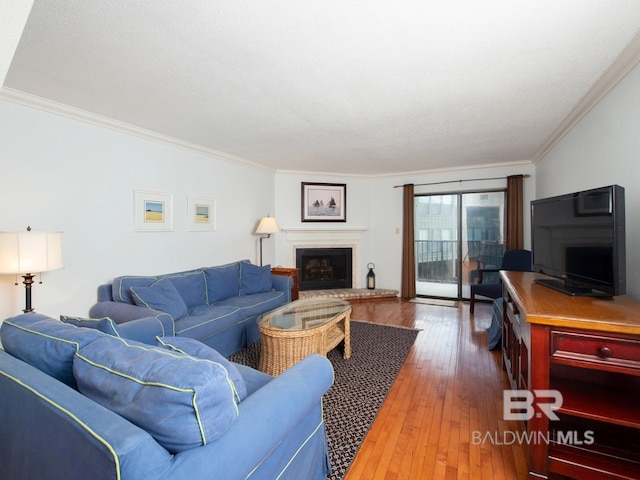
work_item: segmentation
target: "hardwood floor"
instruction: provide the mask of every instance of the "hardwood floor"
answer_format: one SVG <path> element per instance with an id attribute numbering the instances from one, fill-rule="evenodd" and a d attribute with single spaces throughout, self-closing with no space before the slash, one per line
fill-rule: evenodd
<path id="1" fill-rule="evenodd" d="M 491 304 L 476 304 L 475 315 L 469 315 L 468 303 L 461 303 L 458 308 L 420 304 L 393 299 L 353 303 L 352 319 L 422 329 L 345 478 L 349 480 L 460 479 L 514 480 L 525 479 L 527 472 L 524 451 L 520 445 L 515 445 L 509 432 L 518 432 L 517 425 L 502 420 L 502 391 L 509 388 L 501 363 L 500 351 L 489 351 L 486 330 L 491 320 Z"/>

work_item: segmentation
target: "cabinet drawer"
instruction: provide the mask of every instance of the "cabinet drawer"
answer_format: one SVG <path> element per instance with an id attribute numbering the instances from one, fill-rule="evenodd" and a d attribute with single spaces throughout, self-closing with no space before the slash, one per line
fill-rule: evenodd
<path id="1" fill-rule="evenodd" d="M 506 302 L 506 313 L 508 318 L 513 322 L 517 324 L 520 324 L 520 312 L 518 306 L 515 302 L 514 302 L 510 300 Z"/>
<path id="2" fill-rule="evenodd" d="M 569 332 L 553 331 L 551 335 L 551 356 L 568 359 L 573 359 L 603 365 L 618 366 L 640 370 L 640 340 L 627 339 L 596 335 Z"/>

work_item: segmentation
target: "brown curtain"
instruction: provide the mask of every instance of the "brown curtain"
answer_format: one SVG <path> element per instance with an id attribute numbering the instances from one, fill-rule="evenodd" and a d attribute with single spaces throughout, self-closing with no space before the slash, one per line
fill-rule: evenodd
<path id="1" fill-rule="evenodd" d="M 403 299 L 407 300 L 416 297 L 415 280 L 414 224 L 414 184 L 405 184 L 403 187 L 403 242 L 402 265 L 402 278 L 401 295 Z"/>
<path id="2" fill-rule="evenodd" d="M 506 230 L 506 250 L 519 249 L 524 248 L 523 217 L 524 219 L 523 200 L 523 175 L 516 175 L 507 177 L 507 198 L 506 209 L 507 213 Z"/>

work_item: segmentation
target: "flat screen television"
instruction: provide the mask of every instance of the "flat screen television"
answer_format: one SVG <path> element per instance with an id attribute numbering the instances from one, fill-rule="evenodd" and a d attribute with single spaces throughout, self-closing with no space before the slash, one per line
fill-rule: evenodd
<path id="1" fill-rule="evenodd" d="M 532 270 L 553 277 L 537 279 L 536 282 L 570 295 L 611 297 L 626 294 L 625 214 L 624 187 L 615 185 L 531 201 Z"/>

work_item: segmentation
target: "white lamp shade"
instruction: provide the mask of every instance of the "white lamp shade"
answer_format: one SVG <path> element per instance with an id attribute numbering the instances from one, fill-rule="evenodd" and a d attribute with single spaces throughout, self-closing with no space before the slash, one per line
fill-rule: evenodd
<path id="1" fill-rule="evenodd" d="M 261 219 L 259 224 L 255 232 L 257 234 L 265 234 L 269 235 L 273 233 L 277 233 L 281 231 L 281 230 L 276 221 L 274 217 L 265 217 Z"/>
<path id="2" fill-rule="evenodd" d="M 20 274 L 44 272 L 63 268 L 62 249 L 62 232 L 46 232 L 27 231 L 23 232 L 0 232 L 0 274 Z"/>

